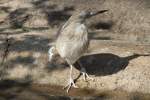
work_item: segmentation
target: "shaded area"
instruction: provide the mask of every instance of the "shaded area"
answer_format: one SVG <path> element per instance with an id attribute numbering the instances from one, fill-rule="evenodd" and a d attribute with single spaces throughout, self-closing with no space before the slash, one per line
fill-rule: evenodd
<path id="1" fill-rule="evenodd" d="M 0 22 L 1 27 L 2 26 L 0 29 L 3 33 L 4 34 L 6 30 L 11 29 L 15 30 L 16 29 L 22 29 L 22 32 L 37 30 L 38 31 L 48 26 L 46 25 L 47 26 L 42 26 L 38 27 L 34 26 L 31 24 L 31 26 L 29 25 L 25 26 L 24 24 L 27 22 L 32 23 L 34 23 L 34 17 L 38 20 L 40 21 L 41 19 L 47 21 L 49 26 L 53 27 L 54 26 L 59 26 L 67 20 L 72 14 L 71 10 L 72 11 L 74 11 L 74 7 L 69 5 L 63 6 L 60 10 L 60 5 L 54 4 L 50 4 L 49 2 L 51 1 L 47 0 L 37 0 L 35 1 L 30 1 L 29 4 L 31 3 L 33 6 L 30 8 L 24 7 L 26 8 L 17 8 L 16 10 L 10 11 L 9 12 L 10 7 L 0 7 L 0 9 L 4 12 L 8 14 L 8 15 L 4 20 Z M 5 25 L 8 27 L 2 27 L 5 26 Z"/>
<path id="2" fill-rule="evenodd" d="M 100 29 L 109 30 L 113 27 L 114 23 L 111 19 L 110 21 L 100 21 L 97 23 L 95 23 L 91 25 L 90 24 L 90 28 L 95 29 Z"/>
<path id="3" fill-rule="evenodd" d="M 35 60 L 36 59 L 31 56 L 24 57 L 20 56 L 18 56 L 14 59 L 12 59 L 6 62 L 9 63 L 11 66 L 11 68 L 15 67 L 16 64 L 28 65 L 29 68 L 31 68 L 31 66 L 35 65 L 33 63 Z"/>
<path id="4" fill-rule="evenodd" d="M 11 11 L 7 12 L 8 14 L 6 18 L 2 20 L 4 21 L 0 22 L 0 34 L 4 35 L 6 34 L 10 35 L 19 34 L 26 32 L 27 32 L 29 31 L 25 29 L 24 24 L 27 20 L 28 21 L 31 16 L 31 14 L 29 14 L 29 9 L 27 8 L 18 8 L 18 9 Z"/>
<path id="5" fill-rule="evenodd" d="M 96 32 L 89 32 L 88 36 L 90 40 L 94 39 L 95 40 L 113 40 L 113 37 L 109 35 L 110 36 L 103 36 L 105 35 L 101 36 L 96 36 L 100 33 Z M 104 31 L 103 33 L 105 33 Z"/>
<path id="6" fill-rule="evenodd" d="M 6 12 L 4 13 L 9 13 L 10 11 L 10 7 L 6 7 L 0 6 L 0 10 Z"/>
<path id="7" fill-rule="evenodd" d="M 48 17 L 49 25 L 52 26 L 58 25 L 63 22 L 68 20 L 71 15 L 72 14 L 68 14 L 66 10 L 66 9 L 61 10 L 63 11 L 58 11 L 60 10 L 56 11 L 49 12 L 47 13 Z"/>
<path id="8" fill-rule="evenodd" d="M 0 80 L 0 86 L 1 92 L 3 90 L 10 89 L 14 87 L 24 87 L 25 88 L 31 84 L 31 82 L 20 82 L 16 80 L 12 80 L 7 79 L 3 80 Z"/>
<path id="9" fill-rule="evenodd" d="M 1 56 L 2 60 L 0 61 L 1 65 L 0 70 L 0 76 L 3 77 L 7 75 L 8 74 L 8 70 L 14 69 L 14 68 L 19 66 L 20 65 L 24 67 L 25 66 L 29 68 L 30 69 L 37 67 L 40 67 L 36 64 L 42 63 L 44 62 L 37 62 L 37 58 L 33 57 L 32 53 L 31 55 L 27 54 L 27 55 L 23 53 L 26 52 L 30 53 L 33 52 L 41 52 L 41 54 L 47 52 L 50 46 L 49 47 L 49 42 L 52 41 L 48 38 L 42 37 L 43 36 L 31 35 L 26 35 L 20 40 L 21 39 L 17 40 L 16 39 L 12 37 L 13 38 L 9 38 L 9 44 L 10 43 L 9 47 L 5 47 L 8 45 L 8 42 L 6 42 L 5 43 L 5 39 L 2 38 L 2 39 L 4 42 L 3 41 L 0 45 L 1 48 L 0 49 L 1 50 L 5 52 L 2 52 Z M 10 59 L 7 58 L 7 57 L 10 53 L 12 56 L 12 51 L 15 51 L 16 53 L 14 53 L 14 57 Z M 21 54 L 18 53 L 17 55 L 17 52 L 20 52 Z M 46 59 L 45 57 L 44 59 Z M 22 73 L 24 73 L 23 71 Z"/>
<path id="10" fill-rule="evenodd" d="M 24 23 L 29 19 L 30 15 L 28 14 L 27 13 L 28 9 L 26 8 L 20 8 L 18 9 L 17 9 L 9 14 L 8 19 L 10 22 L 11 27 L 14 28 L 22 28 Z"/>
<path id="11" fill-rule="evenodd" d="M 3 46 L 5 46 L 2 48 L 3 52 L 1 57 L 2 59 L 0 65 L 2 66 L 6 59 L 9 53 L 10 43 L 10 41 L 8 37 L 8 34 L 6 34 L 5 40 L 4 38 L 2 45 L 1 43 L 0 47 Z"/>
<path id="12" fill-rule="evenodd" d="M 25 33 L 33 31 L 41 31 L 50 29 L 47 27 L 35 27 L 37 28 L 33 27 L 32 28 L 28 27 L 24 27 L 17 29 L 15 29 L 11 27 L 6 27 L 8 28 L 0 28 L 0 32 L 1 30 L 0 35 L 6 35 L 6 34 L 10 35 L 14 35 L 18 34 Z M 5 31 L 9 30 L 9 32 L 7 32 Z"/>
<path id="13" fill-rule="evenodd" d="M 22 40 L 16 40 L 12 38 L 11 40 L 12 42 L 13 43 L 11 49 L 10 47 L 10 51 L 32 51 L 43 52 L 47 52 L 49 47 L 49 45 L 48 44 L 52 41 L 48 38 L 43 37 L 36 35 L 25 35 Z"/>
<path id="14" fill-rule="evenodd" d="M 11 11 L 7 11 L 11 8 L 10 7 L 6 8 L 8 7 L 2 7 L 3 10 L 7 13 L 8 13 L 8 16 L 1 22 L 0 23 L 1 27 L 4 26 L 6 27 L 0 29 L 1 31 L 5 31 L 7 29 L 14 29 L 23 28 L 24 23 L 32 16 L 28 13 L 29 11 L 29 9 L 27 8 L 19 8 L 15 10 Z"/>
<path id="15" fill-rule="evenodd" d="M 100 76 L 109 75 L 116 73 L 121 70 L 124 70 L 127 66 L 128 65 L 130 60 L 134 59 L 141 56 L 150 56 L 148 55 L 144 55 L 134 54 L 130 56 L 124 57 L 120 57 L 116 55 L 109 53 L 104 53 L 100 54 L 96 54 L 82 57 L 81 59 L 80 57 L 80 61 L 82 65 L 82 67 L 85 67 L 87 71 L 88 74 L 99 76 L 100 74 Z M 78 64 L 76 62 L 76 68 L 79 69 L 80 69 Z"/>
<path id="16" fill-rule="evenodd" d="M 134 92 L 128 92 L 121 90 L 115 90 L 111 91 L 109 90 L 101 91 L 97 91 L 93 89 L 72 89 L 68 94 L 63 90 L 61 86 L 47 85 L 32 84 L 29 80 L 29 82 L 22 82 L 18 80 L 11 80 L 7 79 L 9 80 L 1 80 L 0 83 L 0 99 L 3 100 L 84 100 L 82 99 L 87 100 L 119 100 L 123 98 L 126 100 L 149 100 L 150 98 L 150 94 L 146 93 Z"/>
<path id="17" fill-rule="evenodd" d="M 10 100 L 11 98 L 11 100 L 16 98 L 20 92 L 21 92 L 30 85 L 30 82 L 20 82 L 13 80 L 1 80 L 0 83 L 0 99 L 3 100 Z"/>
<path id="18" fill-rule="evenodd" d="M 74 11 L 74 7 L 72 6 L 65 6 L 60 9 L 59 5 L 60 6 L 61 5 L 52 4 L 54 5 L 48 5 L 47 2 L 48 4 L 48 0 L 36 0 L 38 1 L 33 1 L 32 3 L 36 9 L 38 9 L 42 10 L 43 13 L 47 15 L 47 19 L 48 23 L 51 27 L 56 26 L 60 26 L 60 24 L 61 24 L 68 20 L 71 15 L 71 11 Z"/>
<path id="19" fill-rule="evenodd" d="M 34 8 L 39 9 L 41 9 L 45 14 L 45 11 L 49 10 L 53 10 L 58 7 L 56 6 L 58 5 L 52 4 L 48 4 L 49 2 L 49 0 L 38 0 L 30 2 L 33 4 Z"/>
<path id="20" fill-rule="evenodd" d="M 45 68 L 49 73 L 54 71 L 57 70 L 63 70 L 69 67 L 69 66 L 64 59 L 63 62 L 55 61 L 57 62 L 49 62 L 47 63 Z"/>
<path id="21" fill-rule="evenodd" d="M 111 30 L 115 24 L 116 23 L 112 21 L 114 20 L 110 20 L 106 21 L 99 21 L 94 23 L 89 26 L 90 30 L 92 30 L 92 31 L 90 31 L 88 35 L 89 37 L 89 39 L 102 40 L 111 40 L 115 39 L 113 38 Z M 96 32 L 97 31 L 93 31 L 95 30 L 100 30 Z M 107 34 L 109 35 L 106 35 Z M 116 38 L 117 40 L 117 37 Z"/>
<path id="22" fill-rule="evenodd" d="M 87 73 L 90 75 L 102 76 L 115 74 L 116 73 L 120 71 L 125 69 L 128 65 L 130 61 L 131 60 L 135 59 L 141 56 L 150 56 L 150 55 L 140 54 L 135 54 L 128 56 L 124 57 L 120 57 L 117 55 L 109 53 L 102 53 L 98 54 L 95 54 L 81 57 L 79 60 L 82 65 L 81 67 L 77 61 L 75 64 L 74 63 L 76 69 L 80 70 L 82 66 L 83 67 L 86 68 Z M 65 60 L 61 58 L 60 58 L 59 54 L 51 63 L 49 62 L 47 63 L 47 67 L 46 67 L 50 72 L 54 70 L 62 70 L 68 67 L 69 67 L 69 66 Z M 79 74 L 79 76 L 78 79 L 80 76 Z"/>

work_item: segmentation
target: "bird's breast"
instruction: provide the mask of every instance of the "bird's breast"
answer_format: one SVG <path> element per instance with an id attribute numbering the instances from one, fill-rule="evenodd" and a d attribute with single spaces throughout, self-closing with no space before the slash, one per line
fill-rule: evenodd
<path id="1" fill-rule="evenodd" d="M 88 37 L 87 33 L 88 34 L 86 26 L 84 24 L 76 23 L 74 24 L 69 26 L 64 29 L 58 39 L 57 38 L 56 47 L 58 52 L 62 58 L 69 59 L 71 63 L 73 63 L 81 57 L 86 51 L 88 47 Z"/>
<path id="2" fill-rule="evenodd" d="M 86 28 L 87 27 L 83 24 L 81 24 L 77 25 L 77 27 L 75 29 L 75 33 L 80 34 L 85 32 Z"/>

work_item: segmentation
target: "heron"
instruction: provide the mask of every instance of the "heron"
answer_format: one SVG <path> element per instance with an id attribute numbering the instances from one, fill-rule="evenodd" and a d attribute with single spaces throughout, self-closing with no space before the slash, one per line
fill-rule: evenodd
<path id="1" fill-rule="evenodd" d="M 88 30 L 88 29 L 85 22 L 86 22 L 86 19 L 91 18 L 91 17 L 99 14 L 108 11 L 108 10 L 93 11 L 83 10 L 85 11 L 81 11 L 79 14 L 73 15 L 69 18 L 69 19 L 61 28 L 58 32 L 59 35 L 58 36 L 56 41 L 56 45 L 51 47 L 48 52 L 49 52 L 49 61 L 51 61 L 53 57 L 56 52 L 69 64 L 70 68 L 68 84 L 64 87 L 67 88 L 67 93 L 68 93 L 71 87 L 78 88 L 76 85 L 72 76 L 73 68 L 74 66 L 72 65 L 76 62 L 78 62 L 81 67 L 82 65 L 79 60 L 79 58 L 83 56 L 87 51 L 89 45 Z M 82 66 L 80 72 L 81 72 L 84 78 L 85 81 L 87 78 L 92 79 L 86 72 L 86 69 L 83 67 Z"/>

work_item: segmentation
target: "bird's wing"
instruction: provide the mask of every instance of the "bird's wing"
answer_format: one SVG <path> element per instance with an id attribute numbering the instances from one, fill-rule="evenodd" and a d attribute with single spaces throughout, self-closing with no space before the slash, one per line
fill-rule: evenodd
<path id="1" fill-rule="evenodd" d="M 59 39 L 61 39 L 61 41 L 71 41 L 75 39 L 76 37 L 75 36 L 76 34 L 74 26 L 75 27 L 74 25 L 73 25 L 69 22 L 65 24 L 60 31 L 58 38 Z"/>
<path id="2" fill-rule="evenodd" d="M 56 38 L 60 35 L 63 30 L 69 25 L 70 21 L 69 20 L 66 22 L 60 27 L 59 28 L 56 34 Z M 70 18 L 69 17 L 69 19 L 70 19 Z"/>

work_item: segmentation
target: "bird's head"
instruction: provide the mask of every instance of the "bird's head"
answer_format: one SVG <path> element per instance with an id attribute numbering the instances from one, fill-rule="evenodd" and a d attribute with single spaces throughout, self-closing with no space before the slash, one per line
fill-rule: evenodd
<path id="1" fill-rule="evenodd" d="M 109 11 L 107 10 L 102 10 L 98 11 L 94 11 L 96 12 L 92 11 L 82 11 L 80 12 L 78 17 L 80 18 L 78 19 L 84 20 L 93 16 L 103 13 Z"/>

